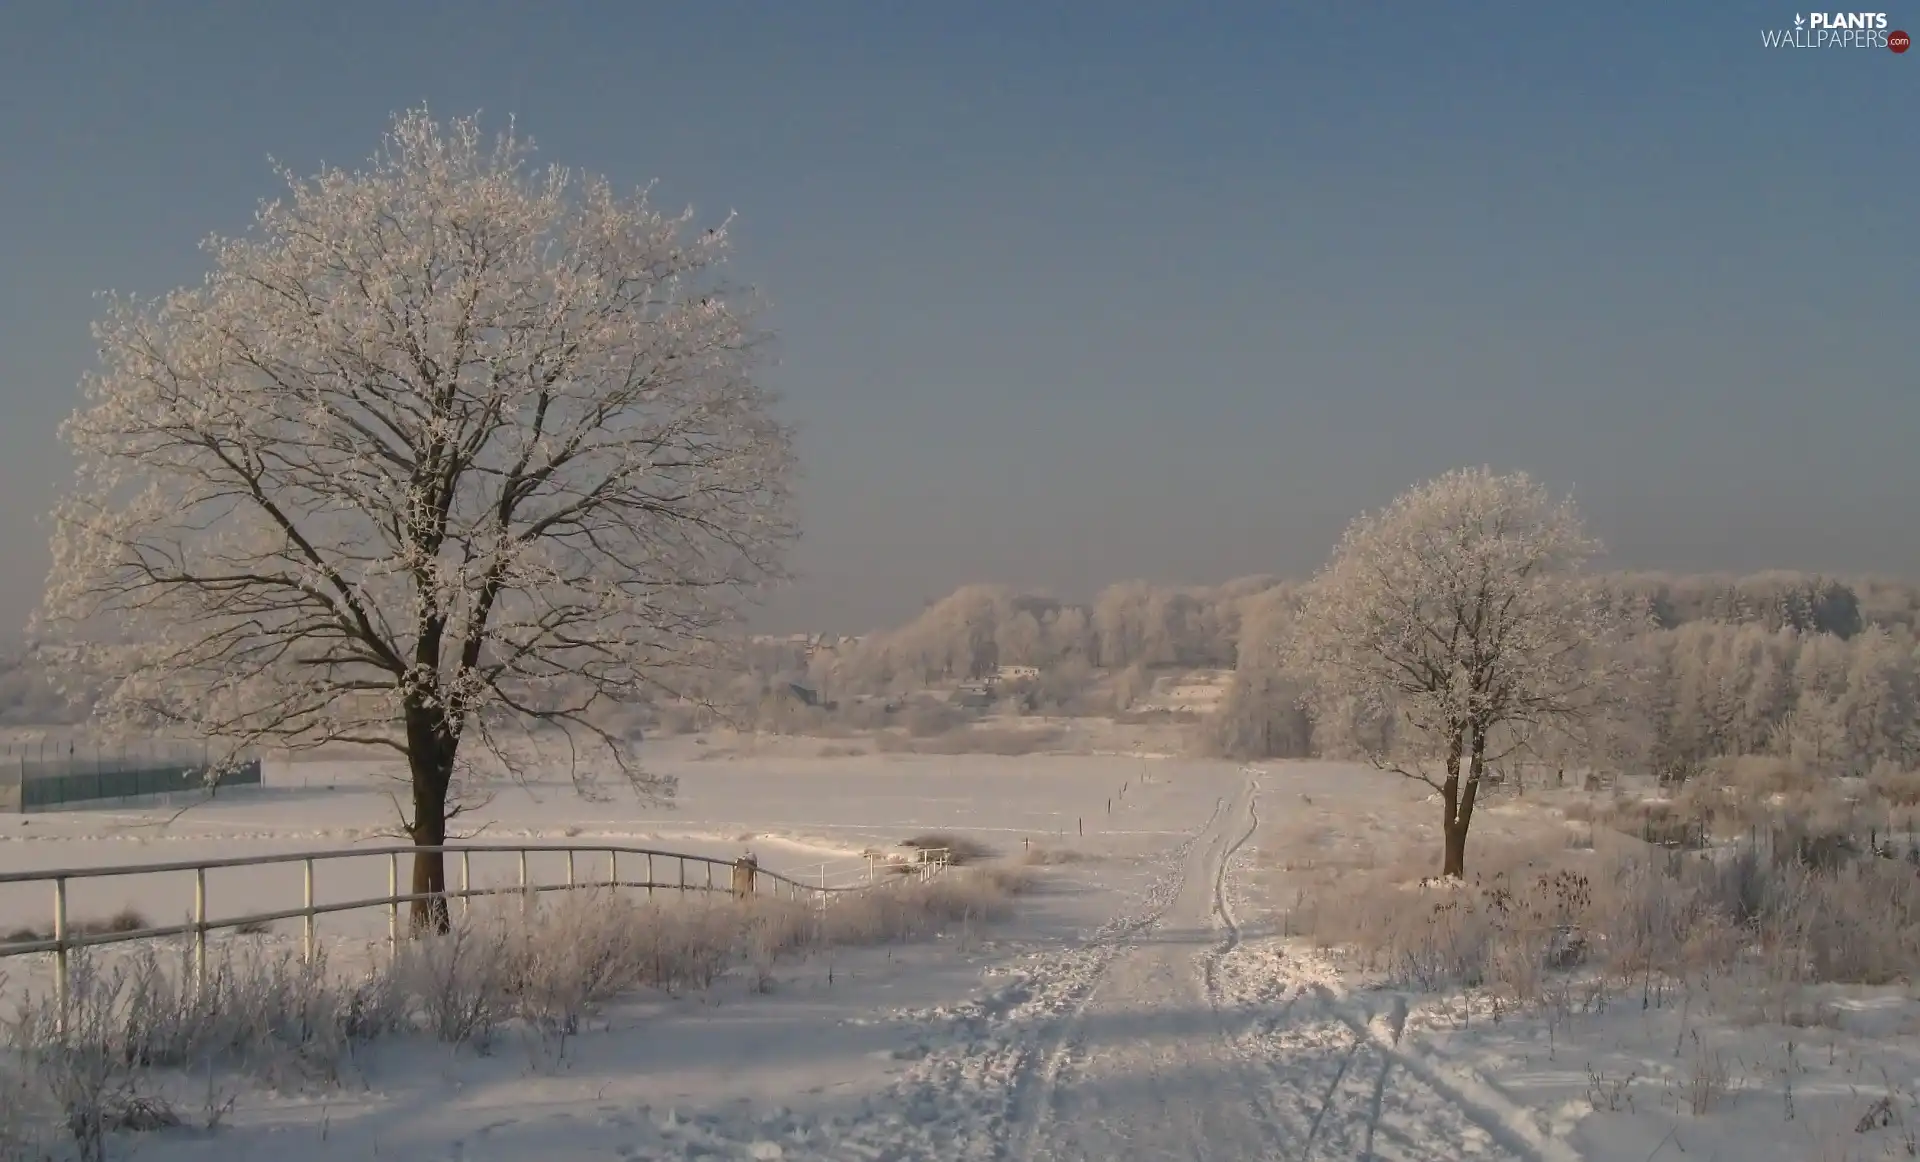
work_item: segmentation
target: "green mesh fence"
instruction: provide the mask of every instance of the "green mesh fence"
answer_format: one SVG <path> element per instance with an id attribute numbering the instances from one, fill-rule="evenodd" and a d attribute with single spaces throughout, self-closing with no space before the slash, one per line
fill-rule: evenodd
<path id="1" fill-rule="evenodd" d="M 0 755 L 0 782 L 13 784 L 0 797 L 0 802 L 19 811 L 42 811 L 101 801 L 200 791 L 207 789 L 207 760 L 201 756 L 72 753 L 45 757 L 30 750 L 23 754 Z M 261 763 L 256 759 L 221 774 L 218 787 L 261 785 Z"/>

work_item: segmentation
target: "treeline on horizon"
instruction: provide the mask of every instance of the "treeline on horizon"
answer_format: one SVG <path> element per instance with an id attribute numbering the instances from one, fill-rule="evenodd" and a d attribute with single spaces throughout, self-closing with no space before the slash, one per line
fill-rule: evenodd
<path id="1" fill-rule="evenodd" d="M 1632 644 L 1647 665 L 1627 720 L 1610 724 L 1603 755 L 1538 756 L 1579 768 L 1611 763 L 1680 777 L 1717 757 L 1778 754 L 1816 767 L 1861 771 L 1888 764 L 1905 770 L 1920 764 L 1920 636 L 1920 583 L 1877 578 L 1843 579 L 1774 570 L 1746 576 L 1615 573 L 1605 579 L 1618 593 L 1646 600 L 1657 628 Z M 995 585 L 969 585 L 932 604 L 908 624 L 823 651 L 766 641 L 753 649 L 749 689 L 735 691 L 739 703 L 776 694 L 791 683 L 804 686 L 826 704 L 897 696 L 993 674 L 1002 666 L 1034 666 L 1041 675 L 1020 689 L 1025 709 L 1058 713 L 1124 713 L 1160 669 L 1232 670 L 1227 697 L 1203 725 L 1205 749 L 1234 758 L 1339 757 L 1352 752 L 1351 739 L 1324 722 L 1317 731 L 1298 706 L 1302 689 L 1278 658 L 1304 583 L 1261 575 L 1198 588 L 1117 583 L 1082 605 Z M 788 706 L 779 725 L 802 727 L 817 711 L 794 722 Z"/>
<path id="2" fill-rule="evenodd" d="M 1198 728 L 1203 749 L 1234 758 L 1339 757 L 1353 748 L 1338 728 L 1309 722 L 1298 704 L 1302 688 L 1278 661 L 1303 582 L 1261 575 L 1205 587 L 1115 583 L 1088 603 L 1067 602 L 1001 585 L 970 584 L 931 604 L 908 624 L 823 649 L 763 638 L 748 645 L 746 672 L 696 694 L 738 710 L 728 717 L 762 727 L 797 732 L 828 722 L 855 729 L 899 724 L 878 704 L 995 673 L 1003 666 L 1034 667 L 1039 677 L 1013 685 L 1019 701 L 998 708 L 1057 714 L 1123 714 L 1152 687 L 1156 672 L 1212 669 L 1233 674 L 1221 705 Z M 1618 592 L 1647 600 L 1658 628 L 1633 643 L 1646 663 L 1644 688 L 1634 692 L 1632 720 L 1613 724 L 1602 755 L 1567 756 L 1568 766 L 1590 767 L 1602 761 L 1678 775 L 1723 756 L 1776 755 L 1835 771 L 1920 767 L 1920 583 L 1876 578 L 1841 579 L 1778 571 L 1744 576 L 1617 573 L 1606 579 Z M 46 676 L 17 656 L 0 657 L 0 726 L 77 723 L 86 712 L 65 703 Z M 633 723 L 651 729 L 689 723 L 658 706 Z M 818 704 L 796 707 L 787 692 L 802 686 Z"/>

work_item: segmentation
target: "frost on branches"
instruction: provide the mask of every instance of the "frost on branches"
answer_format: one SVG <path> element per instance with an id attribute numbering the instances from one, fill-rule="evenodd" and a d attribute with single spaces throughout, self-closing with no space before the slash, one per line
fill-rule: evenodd
<path id="1" fill-rule="evenodd" d="M 289 196 L 262 207 L 247 237 L 210 239 L 211 276 L 152 302 L 116 301 L 97 330 L 103 367 L 86 385 L 87 403 L 62 428 L 80 463 L 76 486 L 55 511 L 54 564 L 38 624 L 68 639 L 73 656 L 112 681 L 101 712 L 115 726 L 186 728 L 230 746 L 311 747 L 334 741 L 389 746 L 410 760 L 412 804 L 403 824 L 418 845 L 444 843 L 463 743 L 474 743 L 518 772 L 530 747 L 508 745 L 510 730 L 555 739 L 570 762 L 589 744 L 645 794 L 670 795 L 671 783 L 641 774 L 623 738 L 597 724 L 601 709 L 672 693 L 676 671 L 709 658 L 754 590 L 780 577 L 789 521 L 790 439 L 752 375 L 758 338 L 748 311 L 714 279 L 728 239 L 590 177 L 528 167 L 529 144 L 508 134 L 486 142 L 472 119 L 441 124 L 420 110 L 398 116 L 368 169 L 288 179 Z M 415 864 L 415 893 L 444 891 L 441 859 L 423 852 Z M 444 922 L 444 901 L 436 901 L 415 916 Z"/>
<path id="2" fill-rule="evenodd" d="M 1288 651 L 1290 667 L 1310 678 L 1310 707 L 1318 723 L 1336 719 L 1374 764 L 1428 783 L 1443 802 L 1444 876 L 1463 875 L 1466 839 L 1481 782 L 1489 769 L 1555 732 L 1577 736 L 1607 710 L 1626 678 L 1619 645 L 1646 617 L 1582 572 L 1600 545 L 1586 535 L 1571 500 L 1557 501 L 1529 476 L 1471 469 L 1452 472 L 1405 493 L 1384 510 L 1355 519 L 1329 562 L 1309 586 Z"/>

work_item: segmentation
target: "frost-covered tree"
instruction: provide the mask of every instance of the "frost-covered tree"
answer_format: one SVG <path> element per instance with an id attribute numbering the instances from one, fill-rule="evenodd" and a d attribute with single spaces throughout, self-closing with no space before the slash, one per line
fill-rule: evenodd
<path id="1" fill-rule="evenodd" d="M 1285 671 L 1284 647 L 1291 636 L 1297 596 L 1290 586 L 1274 585 L 1231 601 L 1232 616 L 1221 620 L 1238 622 L 1239 638 L 1234 650 L 1238 662 L 1231 683 L 1207 724 L 1206 744 L 1210 750 L 1225 757 L 1248 759 L 1307 757 L 1313 753 L 1313 729 L 1304 708 L 1300 681 Z"/>
<path id="2" fill-rule="evenodd" d="M 1861 772 L 1883 762 L 1904 768 L 1912 760 L 1916 717 L 1920 717 L 1920 690 L 1916 690 L 1912 648 L 1877 626 L 1850 641 L 1850 667 L 1840 705 L 1844 733 L 1851 744 L 1846 766 Z"/>
<path id="3" fill-rule="evenodd" d="M 92 670 L 114 679 L 100 711 L 127 724 L 182 726 L 234 747 L 368 743 L 404 754 L 412 783 L 401 826 L 422 847 L 442 844 L 460 804 L 455 785 L 477 746 L 522 773 L 532 748 L 509 737 L 518 730 L 550 739 L 581 781 L 618 770 L 644 795 L 671 795 L 671 782 L 641 773 L 624 739 L 596 724 L 599 709 L 647 700 L 725 640 L 742 602 L 778 575 L 789 538 L 790 439 L 753 374 L 758 335 L 746 302 L 716 281 L 728 237 L 593 178 L 529 165 L 530 144 L 510 132 L 488 141 L 471 118 L 439 123 L 423 110 L 398 115 L 367 169 L 285 177 L 289 195 L 261 208 L 247 236 L 210 239 L 211 276 L 152 302 L 117 301 L 97 329 L 103 364 L 63 432 L 79 458 L 77 485 L 58 507 L 42 626 L 80 631 Z M 446 924 L 444 860 L 422 851 L 412 866 L 415 923 Z"/>
<path id="4" fill-rule="evenodd" d="M 1318 709 L 1392 723 L 1392 729 L 1362 732 L 1368 759 L 1438 790 L 1443 807 L 1443 875 L 1464 874 L 1466 842 L 1481 781 L 1504 747 L 1521 747 L 1542 731 L 1575 731 L 1605 706 L 1622 653 L 1616 648 L 1638 621 L 1631 606 L 1590 581 L 1582 567 L 1598 551 L 1570 500 L 1558 501 L 1528 476 L 1471 469 L 1452 472 L 1406 492 L 1384 510 L 1354 520 L 1329 562 L 1307 588 L 1288 651 L 1291 669 L 1311 679 L 1310 698 Z"/>
<path id="5" fill-rule="evenodd" d="M 1040 665 L 1047 659 L 1043 656 L 1044 631 L 1040 622 L 1031 611 L 1019 610 L 995 628 L 996 653 L 1001 665 Z"/>
<path id="6" fill-rule="evenodd" d="M 1116 671 L 1146 656 L 1149 633 L 1148 608 L 1154 594 L 1153 587 L 1143 582 L 1134 581 L 1113 584 L 1104 589 L 1096 596 L 1091 614 L 1091 627 L 1094 634 L 1098 665 Z"/>

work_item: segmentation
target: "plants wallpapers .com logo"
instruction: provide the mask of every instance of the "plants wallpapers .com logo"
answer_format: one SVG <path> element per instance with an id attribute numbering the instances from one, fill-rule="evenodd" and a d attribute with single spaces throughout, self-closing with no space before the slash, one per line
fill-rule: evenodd
<path id="1" fill-rule="evenodd" d="M 1771 48 L 1865 48 L 1888 50 L 1896 54 L 1903 54 L 1912 46 L 1908 32 L 1890 25 L 1888 14 L 1881 12 L 1816 12 L 1809 14 L 1795 13 L 1792 26 L 1762 29 L 1762 46 Z"/>

